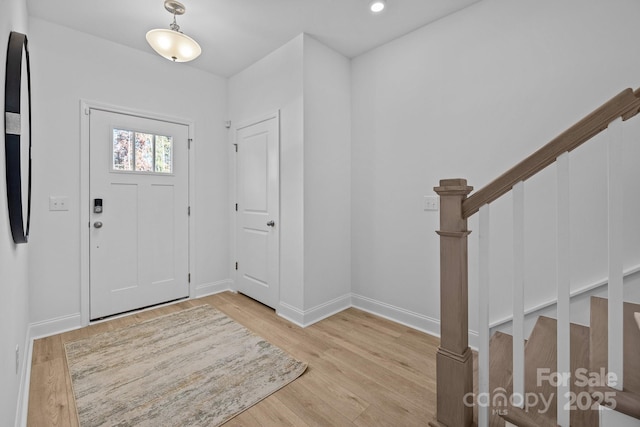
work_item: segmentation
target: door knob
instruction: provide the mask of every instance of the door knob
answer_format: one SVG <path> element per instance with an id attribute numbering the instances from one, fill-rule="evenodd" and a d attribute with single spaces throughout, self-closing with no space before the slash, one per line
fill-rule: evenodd
<path id="1" fill-rule="evenodd" d="M 275 222 L 272 220 L 268 222 L 267 223 L 266 225 L 270 227 L 274 227 L 275 226 Z"/>
<path id="2" fill-rule="evenodd" d="M 101 228 L 103 225 L 103 223 L 99 221 L 95 221 L 97 222 L 94 222 L 94 227 L 97 228 Z"/>

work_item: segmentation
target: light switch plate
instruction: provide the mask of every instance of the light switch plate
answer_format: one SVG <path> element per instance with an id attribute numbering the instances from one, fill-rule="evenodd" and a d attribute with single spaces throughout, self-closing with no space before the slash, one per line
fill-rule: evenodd
<path id="1" fill-rule="evenodd" d="M 49 199 L 49 210 L 52 211 L 68 211 L 69 209 L 68 204 L 69 206 L 69 201 L 68 197 L 56 197 L 50 196 Z"/>
<path id="2" fill-rule="evenodd" d="M 424 196 L 423 207 L 425 212 L 426 211 L 438 211 L 439 209 L 439 197 L 437 196 Z"/>

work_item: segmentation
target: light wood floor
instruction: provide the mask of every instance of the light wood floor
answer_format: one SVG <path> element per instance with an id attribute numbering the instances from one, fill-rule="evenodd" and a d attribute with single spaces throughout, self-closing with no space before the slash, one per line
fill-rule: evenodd
<path id="1" fill-rule="evenodd" d="M 434 417 L 436 401 L 435 361 L 438 339 L 403 326 L 355 309 L 349 309 L 304 329 L 300 328 L 277 316 L 274 311 L 242 295 L 227 292 L 220 294 L 187 301 L 89 326 L 84 328 L 34 341 L 28 416 L 28 427 L 78 426 L 74 401 L 63 348 L 63 343 L 197 305 L 210 304 L 272 343 L 287 351 L 296 358 L 308 362 L 308 369 L 303 376 L 228 422 L 225 426 L 424 426 Z"/>

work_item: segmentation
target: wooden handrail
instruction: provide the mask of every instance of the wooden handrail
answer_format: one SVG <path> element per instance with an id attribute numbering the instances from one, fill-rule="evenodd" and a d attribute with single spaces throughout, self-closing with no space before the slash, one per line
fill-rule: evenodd
<path id="1" fill-rule="evenodd" d="M 504 194 L 511 190 L 514 185 L 531 177 L 552 163 L 563 153 L 572 151 L 608 127 L 610 123 L 621 117 L 624 121 L 640 113 L 640 90 L 626 89 L 547 144 L 496 179 L 470 196 L 463 202 L 462 209 L 463 218 L 468 218 L 477 212 L 481 206 L 494 201 Z"/>
<path id="2" fill-rule="evenodd" d="M 439 186 L 434 188 L 440 197 L 440 258 L 441 340 L 437 355 L 437 418 L 428 424 L 433 427 L 450 426 L 469 427 L 473 425 L 473 413 L 471 405 L 466 404 L 468 396 L 473 394 L 473 360 L 468 343 L 468 235 L 467 220 L 484 205 L 492 202 L 512 189 L 516 184 L 529 178 L 554 162 L 563 153 L 572 151 L 605 129 L 618 118 L 626 120 L 640 113 L 640 90 L 626 89 L 501 176 L 469 197 L 473 189 L 464 179 L 442 179 Z"/>

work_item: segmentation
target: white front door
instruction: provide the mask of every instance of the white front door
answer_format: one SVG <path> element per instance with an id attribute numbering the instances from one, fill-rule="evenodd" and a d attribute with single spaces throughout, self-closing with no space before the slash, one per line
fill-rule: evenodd
<path id="1" fill-rule="evenodd" d="M 189 296 L 188 270 L 188 126 L 162 121 L 95 109 L 91 109 L 89 121 L 90 175 L 89 253 L 90 263 L 90 318 L 95 319 Z"/>
<path id="2" fill-rule="evenodd" d="M 236 129 L 237 159 L 237 229 L 236 233 L 237 267 L 237 290 L 273 308 L 277 308 L 279 297 L 279 124 L 278 115 L 274 115 L 268 119 Z"/>

